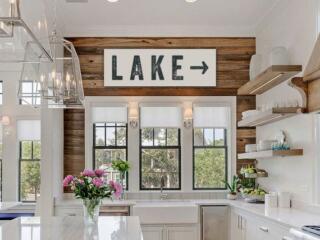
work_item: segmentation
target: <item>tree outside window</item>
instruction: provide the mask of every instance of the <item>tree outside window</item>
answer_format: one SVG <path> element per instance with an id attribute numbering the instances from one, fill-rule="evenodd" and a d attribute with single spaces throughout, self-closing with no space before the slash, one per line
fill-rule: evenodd
<path id="1" fill-rule="evenodd" d="M 176 128 L 142 128 L 140 134 L 140 184 L 140 190 L 159 190 L 161 186 L 161 178 L 164 178 L 165 182 L 164 190 L 177 190 L 181 189 L 181 168 L 180 153 L 181 149 L 180 142 L 180 130 Z"/>
<path id="2" fill-rule="evenodd" d="M 93 155 L 94 163 L 94 167 L 105 170 L 107 174 L 107 180 L 109 181 L 111 180 L 120 182 L 120 173 L 112 168 L 112 160 L 127 160 L 127 124 L 123 123 L 95 123 L 93 127 L 94 137 Z M 128 188 L 128 178 L 126 175 L 125 187 Z"/>
<path id="3" fill-rule="evenodd" d="M 33 202 L 37 201 L 37 200 L 40 195 L 40 166 L 41 150 L 41 146 L 40 141 L 20 141 L 20 197 L 20 201 L 27 202 Z"/>
<path id="4" fill-rule="evenodd" d="M 227 147 L 226 134 L 227 130 L 223 128 L 194 128 L 193 141 L 193 188 L 196 190 L 205 190 L 226 189 L 225 183 L 223 182 L 227 180 Z"/>

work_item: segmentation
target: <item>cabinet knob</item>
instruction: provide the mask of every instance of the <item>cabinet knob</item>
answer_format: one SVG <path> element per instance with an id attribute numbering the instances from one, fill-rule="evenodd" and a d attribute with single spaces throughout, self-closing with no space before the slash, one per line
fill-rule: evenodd
<path id="1" fill-rule="evenodd" d="M 260 230 L 264 232 L 269 232 L 269 229 L 266 227 L 259 227 Z"/>

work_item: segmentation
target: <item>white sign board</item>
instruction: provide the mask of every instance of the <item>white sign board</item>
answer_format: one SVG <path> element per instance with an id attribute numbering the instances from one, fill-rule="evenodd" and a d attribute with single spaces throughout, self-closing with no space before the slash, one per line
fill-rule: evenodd
<path id="1" fill-rule="evenodd" d="M 216 49 L 104 49 L 104 85 L 111 87 L 193 87 L 211 87 L 216 86 Z"/>

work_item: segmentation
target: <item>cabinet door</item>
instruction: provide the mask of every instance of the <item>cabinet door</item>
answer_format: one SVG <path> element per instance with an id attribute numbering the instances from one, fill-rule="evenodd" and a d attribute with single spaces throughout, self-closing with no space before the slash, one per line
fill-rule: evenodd
<path id="1" fill-rule="evenodd" d="M 202 240 L 226 240 L 228 235 L 228 216 L 229 212 L 228 207 L 224 206 L 207 206 L 201 208 L 202 222 L 202 227 L 201 231 L 202 235 Z"/>
<path id="2" fill-rule="evenodd" d="M 142 228 L 143 238 L 145 240 L 164 240 L 164 230 L 163 226 L 150 226 L 142 225 L 141 228 Z"/>
<path id="3" fill-rule="evenodd" d="M 231 213 L 230 218 L 231 216 L 230 223 L 230 240 L 242 240 L 241 220 L 241 216 L 236 213 L 233 211 L 231 211 Z"/>
<path id="4" fill-rule="evenodd" d="M 178 227 L 167 227 L 167 240 L 198 240 L 199 238 L 198 230 L 197 226 L 180 226 Z"/>
<path id="5" fill-rule="evenodd" d="M 256 222 L 252 219 L 246 217 L 242 217 L 242 221 L 243 237 L 244 240 L 254 240 L 258 239 L 260 240 L 260 238 L 257 238 L 257 226 Z"/>

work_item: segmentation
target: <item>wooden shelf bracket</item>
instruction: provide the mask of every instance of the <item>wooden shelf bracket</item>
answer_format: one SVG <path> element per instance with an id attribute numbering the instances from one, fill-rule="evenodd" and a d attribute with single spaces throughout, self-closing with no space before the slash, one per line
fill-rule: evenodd
<path id="1" fill-rule="evenodd" d="M 302 100 L 302 108 L 307 108 L 308 104 L 308 83 L 304 82 L 302 77 L 294 77 L 296 78 L 292 78 L 289 82 L 288 80 L 288 85 L 293 88 L 297 90 L 301 96 Z"/>

